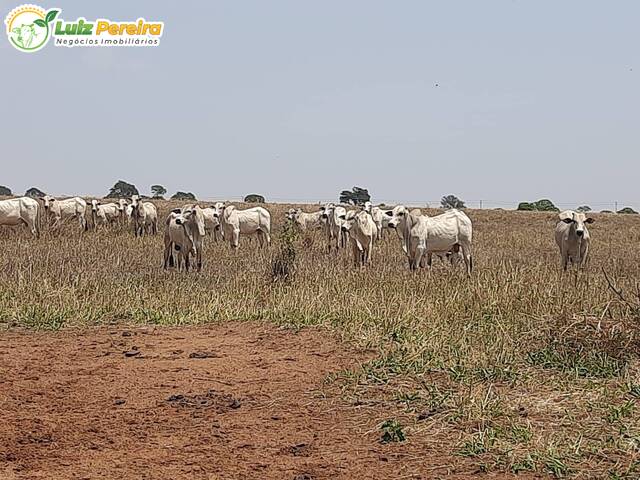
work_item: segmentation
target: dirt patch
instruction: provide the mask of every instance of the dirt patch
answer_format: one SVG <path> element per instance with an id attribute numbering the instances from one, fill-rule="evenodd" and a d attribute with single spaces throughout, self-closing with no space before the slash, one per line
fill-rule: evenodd
<path id="1" fill-rule="evenodd" d="M 94 479 L 129 478 L 152 479 L 180 478 L 201 479 L 297 479 L 432 478 L 449 474 L 464 478 L 475 470 L 462 459 L 448 456 L 434 443 L 407 442 L 389 445 L 381 444 L 378 422 L 391 413 L 383 405 L 374 410 L 350 403 L 337 393 L 322 388 L 326 374 L 352 367 L 366 359 L 364 354 L 339 344 L 324 331 L 309 329 L 296 333 L 253 322 L 196 328 L 105 328 L 44 334 L 12 331 L 0 334 L 0 404 L 2 408 L 0 427 L 0 479 Z"/>

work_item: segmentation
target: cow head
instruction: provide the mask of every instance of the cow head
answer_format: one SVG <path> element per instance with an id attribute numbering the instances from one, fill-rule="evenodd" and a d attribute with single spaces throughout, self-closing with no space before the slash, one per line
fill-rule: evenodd
<path id="1" fill-rule="evenodd" d="M 42 199 L 44 205 L 44 209 L 47 210 L 49 210 L 52 206 L 55 201 L 56 201 L 55 198 L 45 195 Z"/>
<path id="2" fill-rule="evenodd" d="M 117 208 L 120 213 L 123 214 L 127 208 L 128 204 L 126 200 L 124 199 L 119 199 L 117 205 L 118 205 Z"/>
<path id="3" fill-rule="evenodd" d="M 94 199 L 92 200 L 91 201 L 91 208 L 93 212 L 97 212 L 98 208 L 99 204 L 100 206 L 101 204 L 98 200 Z"/>
<path id="4" fill-rule="evenodd" d="M 224 211 L 225 207 L 225 203 L 223 202 L 216 202 L 213 206 L 209 207 L 215 210 L 213 214 L 214 218 L 218 219 L 223 216 L 222 215 Z"/>
<path id="5" fill-rule="evenodd" d="M 578 237 L 583 237 L 586 229 L 586 224 L 590 224 L 594 222 L 594 218 L 587 218 L 585 213 L 568 210 L 560 213 L 559 216 L 560 220 L 565 223 L 573 226 Z"/>
<path id="6" fill-rule="evenodd" d="M 362 208 L 362 210 L 363 210 L 369 213 L 371 213 L 372 209 L 372 205 L 370 201 L 366 201 Z"/>
<path id="7" fill-rule="evenodd" d="M 397 228 L 400 224 L 404 222 L 408 213 L 406 207 L 399 205 L 390 210 L 385 211 L 385 214 L 388 218 L 389 216 L 388 225 L 391 228 Z"/>
<path id="8" fill-rule="evenodd" d="M 340 222 L 340 229 L 344 232 L 349 232 L 352 228 L 355 222 L 357 215 L 355 211 L 349 211 L 345 213 L 337 216 Z"/>
<path id="9" fill-rule="evenodd" d="M 328 219 L 329 217 L 333 212 L 335 208 L 335 206 L 333 203 L 329 203 L 324 206 L 319 207 L 321 212 L 322 212 L 321 217 L 324 219 Z"/>

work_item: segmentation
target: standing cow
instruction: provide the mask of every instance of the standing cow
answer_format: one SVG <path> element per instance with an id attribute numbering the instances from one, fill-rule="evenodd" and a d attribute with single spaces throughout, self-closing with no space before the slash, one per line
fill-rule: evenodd
<path id="1" fill-rule="evenodd" d="M 590 239 L 590 235 L 586 225 L 594 222 L 594 218 L 587 218 L 584 213 L 567 210 L 558 214 L 559 220 L 555 229 L 555 239 L 560 251 L 563 269 L 566 271 L 569 262 L 580 267 L 587 264 L 588 258 Z"/>
<path id="2" fill-rule="evenodd" d="M 177 266 L 179 271 L 184 264 L 185 269 L 189 272 L 191 255 L 195 255 L 197 271 L 201 271 L 203 254 L 203 242 L 205 235 L 205 222 L 203 211 L 198 205 L 181 209 L 174 209 L 169 215 L 166 221 L 166 227 L 164 237 L 165 250 L 164 251 L 164 268 Z M 173 255 L 174 249 L 177 257 L 177 263 Z"/>
<path id="3" fill-rule="evenodd" d="M 224 239 L 229 241 L 231 246 L 236 250 L 239 244 L 240 235 L 247 236 L 257 235 L 260 247 L 270 244 L 271 220 L 270 214 L 264 207 L 255 207 L 244 210 L 239 210 L 233 205 L 228 206 L 221 204 L 216 214 L 222 228 Z"/>
<path id="4" fill-rule="evenodd" d="M 53 228 L 57 228 L 61 223 L 61 222 L 75 217 L 84 231 L 88 230 L 88 225 L 86 220 L 87 204 L 85 200 L 79 197 L 75 197 L 62 200 L 58 200 L 52 197 L 45 195 L 42 199 L 45 211 L 54 218 Z"/>
<path id="5" fill-rule="evenodd" d="M 322 219 L 326 221 L 325 228 L 329 246 L 329 250 L 332 250 L 334 240 L 335 242 L 336 250 L 346 247 L 348 240 L 348 232 L 343 232 L 341 227 L 346 217 L 347 210 L 342 206 L 329 203 L 319 209 L 322 211 Z"/>
<path id="6" fill-rule="evenodd" d="M 158 219 L 157 214 L 157 210 L 154 204 L 150 202 L 144 202 L 136 195 L 134 195 L 131 200 L 131 215 L 135 236 L 142 236 L 146 233 L 155 235 L 157 232 L 157 223 Z"/>
<path id="7" fill-rule="evenodd" d="M 341 226 L 341 230 L 349 235 L 349 239 L 351 243 L 355 266 L 365 266 L 370 262 L 374 243 L 377 237 L 377 226 L 369 212 L 364 210 L 359 212 L 351 211 L 348 212 Z"/>
<path id="8" fill-rule="evenodd" d="M 25 224 L 29 229 L 34 237 L 39 237 L 38 217 L 39 203 L 32 198 L 26 197 L 17 198 L 0 201 L 0 225 L 13 226 Z"/>
<path id="9" fill-rule="evenodd" d="M 121 217 L 120 205 L 113 203 L 102 204 L 99 200 L 93 199 L 91 202 L 91 207 L 92 219 L 94 227 L 97 228 L 98 224 L 105 225 L 112 225 L 117 223 Z"/>

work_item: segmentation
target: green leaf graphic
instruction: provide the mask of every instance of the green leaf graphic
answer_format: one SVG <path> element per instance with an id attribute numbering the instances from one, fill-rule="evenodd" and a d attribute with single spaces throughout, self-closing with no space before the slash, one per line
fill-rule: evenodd
<path id="1" fill-rule="evenodd" d="M 34 24 L 40 27 L 46 27 L 46 22 L 41 19 L 36 19 L 34 22 Z"/>
<path id="2" fill-rule="evenodd" d="M 59 10 L 50 10 L 46 15 L 46 22 L 49 23 L 56 17 L 59 12 Z"/>

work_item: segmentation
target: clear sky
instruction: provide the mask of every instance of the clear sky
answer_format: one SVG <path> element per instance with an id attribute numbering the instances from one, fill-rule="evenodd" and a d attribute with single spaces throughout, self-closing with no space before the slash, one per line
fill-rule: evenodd
<path id="1" fill-rule="evenodd" d="M 374 201 L 429 202 L 451 192 L 473 203 L 483 198 L 486 206 L 548 197 L 562 206 L 589 203 L 597 209 L 612 208 L 611 201 L 640 208 L 640 1 L 489 1 L 256 0 L 252 1 L 89 1 L 35 2 L 46 8 L 61 7 L 64 20 L 105 18 L 124 21 L 142 17 L 166 22 L 159 48 L 65 48 L 48 45 L 34 55 L 14 51 L 4 35 L 0 39 L 0 136 L 2 147 L 0 183 L 21 193 L 32 185 L 54 194 L 104 194 L 118 178 L 133 182 L 145 194 L 154 183 L 164 184 L 171 194 L 177 190 L 193 191 L 200 199 L 235 198 L 258 192 L 270 200 L 335 200 L 339 191 L 356 185 L 369 188 Z M 18 2 L 0 1 L 2 19 Z"/>

